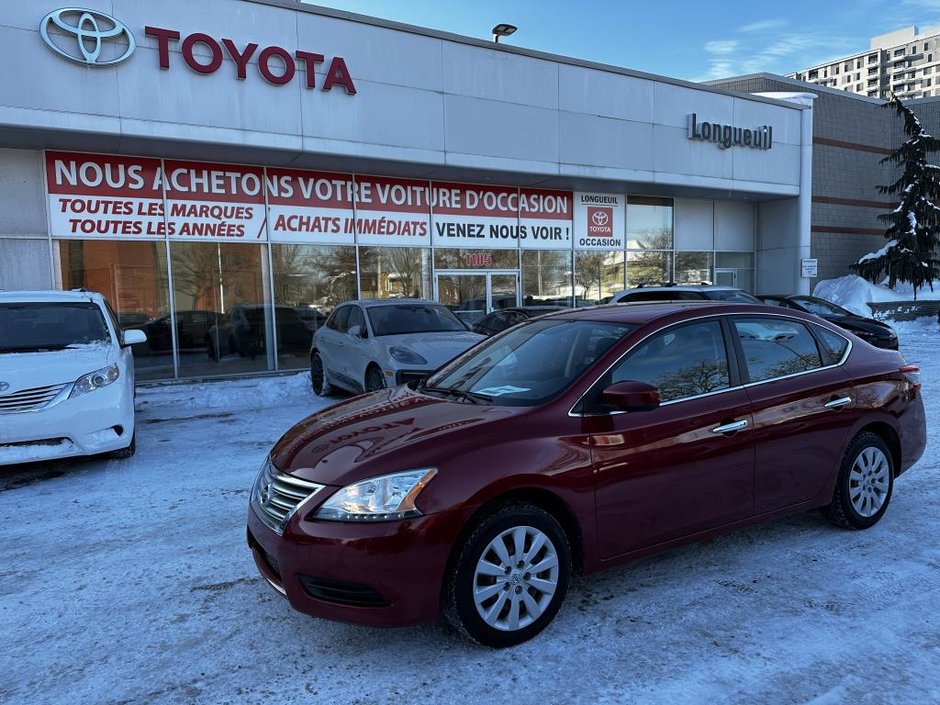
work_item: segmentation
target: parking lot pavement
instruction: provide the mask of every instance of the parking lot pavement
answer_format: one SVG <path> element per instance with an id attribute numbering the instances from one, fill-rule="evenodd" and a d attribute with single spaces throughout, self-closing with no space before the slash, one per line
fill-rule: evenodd
<path id="1" fill-rule="evenodd" d="M 382 631 L 322 621 L 296 613 L 258 577 L 244 540 L 249 487 L 267 450 L 285 429 L 323 404 L 311 395 L 304 376 L 140 389 L 138 451 L 132 460 L 83 460 L 0 469 L 0 515 L 4 538 L 0 551 L 0 703 L 397 703 L 405 702 L 570 703 L 940 703 L 940 514 L 937 424 L 930 424 L 929 455 L 899 480 L 886 518 L 870 531 L 853 533 L 834 529 L 813 512 L 576 580 L 559 617 L 539 638 L 508 651 L 489 651 L 463 641 L 441 625 Z M 929 421 L 940 418 L 940 357 L 936 326 L 902 328 L 902 350 L 922 366 Z"/>

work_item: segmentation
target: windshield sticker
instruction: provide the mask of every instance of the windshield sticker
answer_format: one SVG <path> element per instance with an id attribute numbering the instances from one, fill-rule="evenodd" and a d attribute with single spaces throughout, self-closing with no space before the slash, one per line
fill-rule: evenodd
<path id="1" fill-rule="evenodd" d="M 510 385 L 502 385 L 504 386 L 491 387 L 483 389 L 473 390 L 475 393 L 484 394 L 490 396 L 498 396 L 508 394 L 530 391 L 530 388 L 523 388 Z"/>

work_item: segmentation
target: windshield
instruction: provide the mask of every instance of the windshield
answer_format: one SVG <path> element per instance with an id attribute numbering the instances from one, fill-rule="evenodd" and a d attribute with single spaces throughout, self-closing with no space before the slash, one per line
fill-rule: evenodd
<path id="1" fill-rule="evenodd" d="M 415 303 L 413 304 L 399 304 L 368 307 L 367 311 L 374 335 L 379 336 L 415 333 L 457 331 L 467 331 L 466 326 L 445 306 Z"/>
<path id="2" fill-rule="evenodd" d="M 813 314 L 821 316 L 829 315 L 848 316 L 853 316 L 850 312 L 838 306 L 822 300 L 806 298 L 793 298 L 803 309 Z"/>
<path id="3" fill-rule="evenodd" d="M 110 341 L 110 335 L 100 308 L 92 303 L 68 302 L 64 303 L 0 303 L 0 353 L 19 352 L 37 352 L 64 349 L 69 346 Z"/>
<path id="4" fill-rule="evenodd" d="M 475 401 L 504 405 L 531 406 L 544 403 L 559 395 L 614 345 L 635 328 L 632 324 L 563 319 L 536 320 L 521 325 L 473 349 L 428 379 L 425 388 L 426 393 L 445 396 L 472 395 Z"/>
<path id="5" fill-rule="evenodd" d="M 762 303 L 759 299 L 743 291 L 737 290 L 713 290 L 708 293 L 709 298 L 715 300 L 735 302 L 746 303 L 754 303 L 758 304 Z"/>

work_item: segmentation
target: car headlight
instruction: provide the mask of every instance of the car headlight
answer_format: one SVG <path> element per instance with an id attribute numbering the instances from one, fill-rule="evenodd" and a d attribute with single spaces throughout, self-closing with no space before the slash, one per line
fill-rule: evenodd
<path id="1" fill-rule="evenodd" d="M 425 365 L 429 363 L 420 355 L 415 352 L 403 347 L 394 346 L 389 348 L 389 353 L 392 358 L 398 362 L 405 364 L 410 364 Z"/>
<path id="2" fill-rule="evenodd" d="M 382 476 L 348 485 L 332 496 L 314 513 L 314 518 L 322 520 L 339 521 L 383 521 L 398 520 L 422 514 L 415 506 L 415 501 L 422 490 L 438 472 L 436 468 L 422 468 Z"/>
<path id="3" fill-rule="evenodd" d="M 120 375 L 119 368 L 115 363 L 109 366 L 84 375 L 76 380 L 69 395 L 70 398 L 78 396 L 101 388 L 109 385 L 118 379 Z"/>

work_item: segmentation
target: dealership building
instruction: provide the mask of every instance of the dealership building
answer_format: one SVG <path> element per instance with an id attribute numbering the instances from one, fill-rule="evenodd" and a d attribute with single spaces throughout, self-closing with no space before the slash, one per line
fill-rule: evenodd
<path id="1" fill-rule="evenodd" d="M 628 286 L 665 282 L 716 282 L 755 291 L 808 292 L 811 280 L 812 98 L 797 91 L 745 94 L 283 0 L 86 1 L 85 10 L 63 9 L 56 0 L 14 0 L 5 7 L 0 42 L 7 69 L 0 98 L 0 289 L 87 288 L 105 293 L 125 327 L 142 327 L 151 340 L 136 356 L 139 379 L 171 379 L 305 368 L 310 334 L 337 302 L 357 298 L 416 296 L 437 299 L 469 319 L 500 306 L 533 303 L 572 305 L 595 303 Z M 260 344 L 244 348 L 231 342 L 235 331 L 250 330 Z"/>

